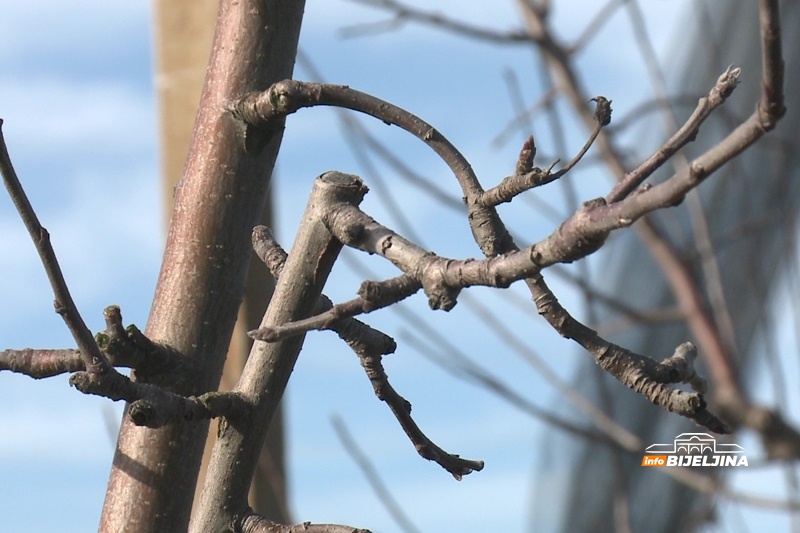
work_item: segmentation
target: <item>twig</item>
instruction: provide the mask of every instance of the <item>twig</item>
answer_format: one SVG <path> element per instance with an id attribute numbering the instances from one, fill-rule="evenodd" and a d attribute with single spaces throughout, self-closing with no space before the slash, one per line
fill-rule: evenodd
<path id="1" fill-rule="evenodd" d="M 654 113 L 659 113 L 664 107 L 688 108 L 697 108 L 698 99 L 695 94 L 684 93 L 672 95 L 665 100 L 655 97 L 644 100 L 636 104 L 628 110 L 623 115 L 619 115 L 615 120 L 607 129 L 615 134 L 620 133 L 631 128 L 637 123 L 642 122 Z M 716 111 L 718 117 L 722 117 L 726 123 L 734 124 L 729 108 L 723 107 L 719 107 Z"/>
<path id="2" fill-rule="evenodd" d="M 454 20 L 435 13 L 429 13 L 421 11 L 392 0 L 350 0 L 355 2 L 383 8 L 394 12 L 395 19 L 386 23 L 382 23 L 382 26 L 391 29 L 399 26 L 403 21 L 408 20 L 420 22 L 453 32 L 466 37 L 494 42 L 507 43 L 529 43 L 532 39 L 523 32 L 508 32 L 504 33 Z M 375 33 L 371 26 L 359 26 L 345 29 L 341 32 L 348 37 L 370 33 Z"/>
<path id="3" fill-rule="evenodd" d="M 597 102 L 595 113 L 596 121 L 596 126 L 582 148 L 567 165 L 555 172 L 550 172 L 558 161 L 554 162 L 546 169 L 533 167 L 533 161 L 536 151 L 533 136 L 529 137 L 524 144 L 520 154 L 514 175 L 507 177 L 497 186 L 484 192 L 477 201 L 484 206 L 495 206 L 505 202 L 509 202 L 518 195 L 530 189 L 550 183 L 565 175 L 581 160 L 596 139 L 602 128 L 610 123 L 611 110 L 610 103 L 612 102 L 601 96 L 591 99 Z"/>
<path id="4" fill-rule="evenodd" d="M 596 124 L 589 137 L 582 148 L 567 165 L 555 173 L 555 180 L 567 173 L 579 162 L 589 149 L 597 138 L 603 128 L 610 124 L 612 111 L 611 105 L 612 101 L 602 96 L 596 96 L 590 100 L 596 102 L 594 117 Z"/>
<path id="5" fill-rule="evenodd" d="M 330 421 L 341 443 L 350 457 L 354 460 L 366 478 L 378 499 L 392 517 L 399 528 L 407 533 L 420 531 L 414 525 L 390 492 L 367 456 L 360 448 L 350 433 L 342 420 L 335 415 Z"/>
<path id="6" fill-rule="evenodd" d="M 138 381 L 174 387 L 192 378 L 192 371 L 190 362 L 185 356 L 173 348 L 162 343 L 155 342 L 145 336 L 135 325 L 131 324 L 124 329 L 120 307 L 112 305 L 104 308 L 105 331 L 94 336 L 98 345 L 114 367 L 124 366 L 135 369 Z"/>
<path id="7" fill-rule="evenodd" d="M 94 375 L 103 375 L 114 370 L 98 347 L 75 305 L 65 281 L 50 241 L 49 233 L 41 224 L 23 189 L 10 160 L 2 130 L 3 120 L 0 118 L 0 173 L 11 198 L 36 248 L 46 272 L 55 296 L 54 308 L 66 323 L 75 341 L 87 372 Z"/>
<path id="8" fill-rule="evenodd" d="M 351 317 L 336 317 L 335 311 L 331 320 L 325 318 L 335 308 L 328 297 L 321 295 L 314 310 L 319 314 L 312 319 L 338 334 L 358 356 L 378 398 L 386 403 L 421 456 L 440 465 L 457 479 L 472 472 L 483 468 L 483 462 L 470 460 L 448 453 L 439 447 L 424 434 L 411 417 L 411 404 L 392 387 L 382 365 L 381 356 L 395 351 L 397 345 L 390 337 Z M 288 255 L 273 238 L 266 227 L 259 226 L 254 229 L 253 236 L 254 250 L 267 264 L 274 276 L 279 277 Z M 306 324 L 312 322 L 300 320 L 281 326 L 263 327 L 248 333 L 254 338 L 274 342 L 302 333 Z M 365 294 L 358 305 L 364 307 L 381 300 Z M 402 276 L 404 286 L 413 279 Z M 366 281 L 361 290 L 370 285 Z M 398 301 L 389 297 L 389 301 Z"/>
<path id="9" fill-rule="evenodd" d="M 403 109 L 370 95 L 357 91 L 346 86 L 308 83 L 291 80 L 285 80 L 275 84 L 266 91 L 259 93 L 253 93 L 229 104 L 228 108 L 231 113 L 250 127 L 273 130 L 281 118 L 301 108 L 322 105 L 341 107 L 368 114 L 388 124 L 394 124 L 409 132 L 432 148 L 450 168 L 460 185 L 469 210 L 469 223 L 475 240 L 485 255 L 491 257 L 513 245 L 510 235 L 495 211 L 479 204 L 478 200 L 483 190 L 470 164 L 448 139 L 425 121 Z"/>
<path id="10" fill-rule="evenodd" d="M 695 138 L 701 125 L 711 114 L 714 110 L 723 104 L 739 83 L 741 69 L 730 66 L 718 79 L 716 84 L 707 95 L 701 98 L 693 112 L 680 129 L 646 160 L 617 183 L 605 199 L 610 203 L 616 202 L 626 197 L 647 179 L 655 170 L 659 168 L 680 149 Z"/>
<path id="11" fill-rule="evenodd" d="M 115 400 L 133 401 L 145 397 L 167 394 L 153 386 L 133 382 L 125 376 L 118 373 L 106 358 L 95 341 L 77 309 L 62 274 L 46 229 L 42 227 L 13 169 L 2 132 L 2 119 L 0 119 L 0 171 L 7 189 L 35 245 L 54 291 L 56 312 L 61 315 L 68 327 L 78 347 L 78 351 L 85 369 L 72 375 L 69 383 L 84 393 L 99 395 Z"/>
<path id="12" fill-rule="evenodd" d="M 106 322 L 106 331 L 96 334 L 95 339 L 99 348 L 111 365 L 115 368 L 125 367 L 136 369 L 139 378 L 148 377 L 147 382 L 160 379 L 168 379 L 172 384 L 185 380 L 190 373 L 184 357 L 175 350 L 163 344 L 155 343 L 146 337 L 133 325 L 123 329 L 119 306 L 109 306 L 103 311 Z M 79 350 L 71 349 L 52 350 L 27 348 L 22 350 L 7 350 L 0 352 L 0 370 L 8 370 L 37 379 L 46 378 L 65 373 L 72 373 L 86 370 L 85 364 Z"/>
<path id="13" fill-rule="evenodd" d="M 360 297 L 343 303 L 334 305 L 328 297 L 323 295 L 318 303 L 313 316 L 284 324 L 264 327 L 248 332 L 250 338 L 270 342 L 274 342 L 313 330 L 334 329 L 338 326 L 347 326 L 346 319 L 392 305 L 417 292 L 423 286 L 409 275 L 404 275 L 381 282 L 365 281 L 359 290 Z M 264 226 L 257 226 L 252 232 L 253 245 L 257 255 L 264 261 L 276 279 L 280 276 L 287 254 L 274 239 L 269 229 Z M 366 327 L 368 325 L 355 321 Z"/>
<path id="14" fill-rule="evenodd" d="M 534 139 L 531 135 L 524 143 L 519 155 L 518 160 L 514 174 L 503 179 L 499 184 L 480 195 L 478 201 L 482 206 L 492 207 L 512 200 L 520 194 L 536 187 L 542 186 L 555 180 L 554 174 L 550 172 L 557 162 L 553 162 L 548 168 L 544 169 L 537 167 L 533 167 L 533 161 L 536 151 Z"/>

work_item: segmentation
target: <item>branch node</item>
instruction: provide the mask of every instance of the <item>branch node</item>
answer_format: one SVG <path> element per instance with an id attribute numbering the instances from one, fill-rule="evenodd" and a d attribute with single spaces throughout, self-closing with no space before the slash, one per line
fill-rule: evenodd
<path id="1" fill-rule="evenodd" d="M 597 96 L 589 100 L 596 102 L 596 106 L 594 116 L 595 121 L 601 126 L 607 126 L 611 121 L 612 110 L 611 105 L 612 101 L 602 96 Z"/>

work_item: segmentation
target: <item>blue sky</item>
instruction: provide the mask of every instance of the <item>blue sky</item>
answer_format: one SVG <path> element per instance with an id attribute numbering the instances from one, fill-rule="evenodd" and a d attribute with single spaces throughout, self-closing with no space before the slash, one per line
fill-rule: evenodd
<path id="1" fill-rule="evenodd" d="M 91 329 L 102 330 L 102 308 L 119 303 L 126 323 L 145 324 L 163 247 L 158 178 L 157 124 L 152 69 L 151 5 L 145 2 L 31 2 L 5 1 L 0 26 L 0 114 L 13 162 L 44 225 L 48 228 L 72 293 Z M 452 377 L 403 342 L 414 331 L 392 312 L 382 312 L 367 320 L 399 340 L 401 348 L 384 362 L 395 387 L 413 403 L 417 422 L 443 449 L 486 461 L 486 469 L 458 483 L 436 466 L 419 458 L 386 408 L 375 398 L 355 356 L 329 332 L 310 335 L 288 391 L 290 490 L 295 517 L 300 521 L 341 522 L 389 533 L 397 529 L 335 437 L 329 421 L 333 414 L 343 419 L 421 531 L 522 531 L 532 523 L 526 505 L 541 456 L 536 443 L 549 428 L 486 392 Z M 308 0 L 301 45 L 329 82 L 345 83 L 410 109 L 438 128 L 462 150 L 487 188 L 512 171 L 523 133 L 499 148 L 491 142 L 514 114 L 503 77 L 507 68 L 516 70 L 529 103 L 542 93 L 534 56 L 528 48 L 478 43 L 414 25 L 370 37 L 342 39 L 341 27 L 387 19 L 386 13 L 344 1 Z M 40 382 L 2 372 L 0 378 L 0 511 L 5 529 L 16 531 L 87 531 L 96 528 L 112 453 L 120 406 L 70 390 L 65 376 Z M 0 348 L 74 346 L 60 318 L 52 312 L 52 295 L 35 252 L 8 198 L 0 197 L 0 331 Z M 379 202 L 376 182 L 358 166 L 342 137 L 336 115 L 331 110 L 311 110 L 290 117 L 273 189 L 278 201 L 276 236 L 288 248 L 314 176 L 331 169 L 360 174 L 373 189 L 363 207 L 381 221 L 396 224 Z M 404 304 L 535 404 L 545 408 L 555 393 L 544 379 L 504 347 L 463 303 L 447 314 L 429 312 L 421 295 Z M 618 117 L 650 95 L 625 17 L 618 14 L 579 61 L 591 92 L 612 98 Z M 479 255 L 464 219 L 454 212 L 437 212 L 435 203 L 376 164 L 427 248 L 455 258 Z M 581 355 L 541 322 L 532 309 L 511 314 L 507 322 L 565 378 Z M 401 150 L 406 164 L 458 197 L 455 181 L 424 146 L 383 125 L 361 121 L 384 141 Z M 518 27 L 515 2 L 437 1 L 426 5 L 463 20 L 508 30 Z M 689 1 L 674 2 L 642 1 L 657 50 L 666 54 Z M 554 223 L 525 204 L 501 209 L 512 229 L 530 242 L 552 231 Z M 596 1 L 556 2 L 555 23 L 564 38 L 575 37 L 598 8 Z M 326 291 L 335 301 L 351 298 L 361 280 L 338 264 Z M 572 174 L 585 198 L 596 196 L 609 184 L 604 178 L 579 170 Z M 508 308 L 507 295 L 477 288 L 472 294 L 483 303 Z M 540 194 L 556 211 L 567 212 L 562 191 L 553 186 Z M 534 123 L 541 154 L 554 153 L 543 120 Z M 568 122 L 570 153 L 583 144 L 583 131 Z M 394 272 L 375 259 L 352 255 L 387 276 Z M 556 279 L 550 283 L 568 305 L 576 297 Z M 538 486 L 558 487 L 558 479 L 537 479 Z M 553 517 L 536 517 L 541 530 L 552 524 Z M 519 286 L 508 290 L 526 299 Z M 297 78 L 310 77 L 298 66 Z"/>

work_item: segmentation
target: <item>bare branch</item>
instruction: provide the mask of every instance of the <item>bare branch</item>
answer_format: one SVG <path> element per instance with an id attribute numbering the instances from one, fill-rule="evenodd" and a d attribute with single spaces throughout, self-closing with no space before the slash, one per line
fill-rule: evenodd
<path id="1" fill-rule="evenodd" d="M 582 148 L 565 167 L 553 173 L 551 171 L 558 161 L 554 162 L 546 169 L 533 167 L 533 161 L 536 151 L 533 135 L 524 143 L 519 156 L 514 175 L 505 178 L 498 186 L 488 190 L 478 197 L 477 202 L 481 205 L 487 207 L 510 201 L 518 195 L 530 189 L 550 183 L 565 175 L 579 162 L 589 149 L 599 134 L 601 129 L 610 123 L 611 113 L 611 101 L 601 96 L 591 99 L 596 102 L 595 116 L 596 124 L 595 128 Z"/>
<path id="2" fill-rule="evenodd" d="M 358 356 L 378 398 L 386 403 L 421 456 L 440 465 L 457 479 L 483 467 L 483 462 L 470 460 L 445 452 L 425 435 L 411 417 L 411 404 L 394 390 L 389 382 L 380 357 L 395 351 L 397 345 L 390 337 L 353 318 L 346 316 L 337 316 L 337 308 L 346 312 L 360 310 L 375 304 L 389 304 L 398 301 L 393 295 L 404 286 L 413 286 L 415 293 L 421 285 L 408 275 L 388 281 L 400 280 L 400 289 L 395 290 L 390 283 L 365 282 L 362 286 L 362 298 L 334 307 L 328 297 L 321 295 L 315 308 L 316 316 L 309 319 L 296 321 L 280 326 L 266 326 L 248 333 L 252 338 L 273 342 L 301 334 L 310 329 L 310 324 L 319 324 L 319 329 L 329 329 L 335 331 Z M 287 255 L 264 226 L 254 228 L 253 241 L 257 254 L 267 262 L 274 275 L 280 275 Z"/>
<path id="3" fill-rule="evenodd" d="M 392 29 L 400 26 L 404 21 L 412 21 L 434 26 L 466 37 L 493 42 L 506 43 L 531 43 L 531 38 L 523 32 L 498 32 L 492 29 L 484 28 L 458 21 L 436 13 L 425 12 L 403 4 L 394 0 L 350 0 L 356 2 L 382 8 L 392 11 L 395 15 L 395 19 L 381 24 L 381 28 Z M 374 33 L 375 26 L 359 26 L 349 28 L 342 31 L 344 35 L 350 37 L 367 33 Z"/>
<path id="4" fill-rule="evenodd" d="M 716 84 L 707 95 L 700 99 L 695 110 L 679 130 L 646 160 L 634 170 L 626 174 L 624 178 L 618 182 L 605 199 L 610 203 L 617 202 L 627 196 L 647 179 L 655 170 L 659 168 L 681 148 L 695 139 L 700 127 L 713 111 L 723 104 L 739 83 L 741 69 L 730 66 L 718 79 Z"/>
<path id="5" fill-rule="evenodd" d="M 148 338 L 133 324 L 124 329 L 120 307 L 112 304 L 104 309 L 104 317 L 107 330 L 94 336 L 99 347 L 115 367 L 123 366 L 135 369 L 139 380 L 167 387 L 174 387 L 192 378 L 193 372 L 190 360 L 173 348 L 162 343 L 155 342 Z"/>
<path id="6" fill-rule="evenodd" d="M 600 247 L 611 230 L 628 225 L 645 213 L 644 204 L 656 209 L 660 200 L 670 194 L 682 196 L 682 189 L 662 191 L 661 187 L 671 185 L 669 181 L 608 207 L 603 199 L 586 203 L 552 235 L 523 251 L 518 251 L 480 261 L 474 260 L 459 261 L 436 257 L 376 222 L 353 205 L 342 204 L 333 207 L 322 216 L 326 226 L 341 242 L 387 258 L 402 270 L 421 281 L 432 308 L 448 310 L 452 308 L 461 289 L 473 285 L 504 287 L 517 280 L 526 278 L 540 313 L 563 335 L 576 340 L 594 356 L 598 364 L 618 380 L 642 394 L 651 401 L 669 410 L 690 418 L 716 432 L 728 432 L 723 423 L 708 412 L 702 395 L 686 393 L 663 385 L 673 382 L 658 363 L 601 339 L 596 333 L 572 318 L 558 303 L 539 275 L 542 268 L 556 262 L 567 262 L 581 258 Z M 641 197 L 651 201 L 639 205 L 635 204 Z"/>
<path id="7" fill-rule="evenodd" d="M 365 529 L 360 529 L 349 526 L 330 524 L 313 524 L 309 522 L 293 525 L 278 524 L 269 520 L 262 516 L 252 512 L 248 512 L 237 516 L 232 523 L 230 530 L 234 533 L 370 533 L 370 531 Z"/>
<path id="8" fill-rule="evenodd" d="M 460 185 L 469 210 L 469 223 L 474 237 L 484 254 L 491 257 L 513 245 L 510 235 L 495 211 L 479 204 L 478 199 L 483 191 L 471 166 L 464 156 L 439 132 L 431 125 L 405 110 L 372 96 L 341 85 L 305 83 L 293 80 L 285 80 L 275 84 L 267 91 L 248 95 L 234 102 L 229 103 L 228 108 L 235 117 L 243 121 L 251 127 L 273 129 L 277 120 L 304 107 L 323 105 L 342 107 L 368 114 L 388 124 L 394 124 L 414 135 L 433 149 L 451 169 Z"/>
<path id="9" fill-rule="evenodd" d="M 176 423 L 206 420 L 213 418 L 224 417 L 229 420 L 234 420 L 243 416 L 250 411 L 250 407 L 240 395 L 229 392 L 210 392 L 198 397 L 184 397 L 158 389 L 164 394 L 152 393 L 143 398 L 131 403 L 127 413 L 136 425 L 157 428 Z"/>
<path id="10" fill-rule="evenodd" d="M 567 165 L 555 173 L 554 179 L 557 179 L 571 170 L 582 158 L 593 144 L 603 127 L 607 126 L 611 120 L 611 101 L 602 96 L 596 96 L 590 100 L 596 102 L 596 106 L 594 116 L 596 124 L 589 137 L 580 151 Z"/>
<path id="11" fill-rule="evenodd" d="M 98 347 L 75 305 L 65 281 L 50 241 L 49 233 L 40 223 L 17 176 L 10 159 L 2 130 L 3 122 L 0 118 L 0 173 L 11 198 L 36 248 L 46 272 L 55 296 L 54 306 L 57 313 L 62 317 L 75 340 L 86 371 L 94 375 L 101 375 L 114 371 Z"/>
<path id="12" fill-rule="evenodd" d="M 514 174 L 503 179 L 500 184 L 488 190 L 480 196 L 478 200 L 480 204 L 487 207 L 494 206 L 510 201 L 520 194 L 530 189 L 550 183 L 556 179 L 551 171 L 557 162 L 553 162 L 548 168 L 544 169 L 537 167 L 533 167 L 533 161 L 536 151 L 534 139 L 531 135 L 524 143 L 520 153 Z"/>
<path id="13" fill-rule="evenodd" d="M 323 295 L 318 302 L 314 312 L 314 316 L 280 325 L 263 327 L 247 333 L 251 338 L 268 342 L 273 342 L 314 330 L 334 329 L 347 327 L 349 323 L 346 319 L 392 305 L 417 292 L 423 286 L 417 281 L 406 274 L 381 282 L 365 281 L 359 291 L 362 296 L 344 303 L 334 305 L 328 297 Z M 280 245 L 273 238 L 268 228 L 258 225 L 253 231 L 253 246 L 257 254 L 267 265 L 274 277 L 278 279 L 283 268 L 287 255 Z M 354 321 L 362 326 L 369 328 L 366 324 Z"/>
<path id="14" fill-rule="evenodd" d="M 97 345 L 111 365 L 115 368 L 124 367 L 140 370 L 140 376 L 150 376 L 154 381 L 162 380 L 175 384 L 187 379 L 191 373 L 185 358 L 175 350 L 165 345 L 153 342 L 142 334 L 133 324 L 126 329 L 123 328 L 119 306 L 109 306 L 104 311 L 107 326 L 105 331 L 97 334 L 95 338 Z M 0 353 L 0 370 L 8 370 L 37 379 L 46 378 L 65 373 L 71 373 L 87 370 L 79 350 L 71 349 L 52 350 L 27 348 L 22 350 L 6 350 Z"/>
<path id="15" fill-rule="evenodd" d="M 304 340 L 303 335 L 273 343 L 255 342 L 240 379 L 233 392 L 240 394 L 253 407 L 249 416 L 239 418 L 222 427 L 212 452 L 206 483 L 190 525 L 191 532 L 218 531 L 228 526 L 235 518 L 248 514 L 247 499 L 250 483 L 267 430 L 290 377 Z M 357 177 L 334 172 L 322 174 L 315 182 L 294 243 L 262 322 L 263 326 L 283 323 L 307 316 L 313 311 L 341 246 L 328 232 L 320 219 L 322 214 L 334 200 L 349 197 L 356 203 L 364 196 L 366 189 Z"/>
<path id="16" fill-rule="evenodd" d="M 17 373 L 24 374 L 35 379 L 39 379 L 51 377 L 65 373 L 70 373 L 85 370 L 85 365 L 79 351 L 74 349 L 33 349 L 27 348 L 20 350 L 8 349 L 0 352 L 0 371 L 7 370 Z"/>

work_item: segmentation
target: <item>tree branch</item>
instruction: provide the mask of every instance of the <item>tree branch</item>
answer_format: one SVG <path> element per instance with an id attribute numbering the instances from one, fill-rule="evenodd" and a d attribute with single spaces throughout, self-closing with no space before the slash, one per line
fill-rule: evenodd
<path id="1" fill-rule="evenodd" d="M 49 280 L 55 296 L 54 306 L 56 311 L 66 323 L 77 345 L 81 359 L 87 372 L 94 376 L 101 376 L 114 370 L 98 347 L 75 305 L 65 281 L 50 241 L 49 233 L 40 223 L 17 176 L 10 159 L 2 130 L 3 120 L 0 118 L 0 173 L 11 198 L 36 248 Z"/>
<path id="2" fill-rule="evenodd" d="M 202 533 L 224 529 L 237 517 L 247 512 L 247 495 L 262 443 L 272 417 L 276 410 L 303 344 L 303 335 L 273 343 L 255 342 L 239 381 L 233 390 L 253 406 L 249 416 L 227 421 L 222 427 L 213 449 L 203 493 L 190 525 L 190 532 Z M 317 178 L 301 221 L 295 241 L 262 322 L 263 326 L 283 323 L 305 317 L 312 312 L 341 247 L 321 222 L 322 213 L 333 203 L 348 198 L 357 203 L 367 191 L 360 179 L 353 176 L 330 171 Z"/>
<path id="3" fill-rule="evenodd" d="M 322 295 L 316 306 L 313 316 L 284 324 L 264 327 L 248 332 L 249 337 L 262 341 L 274 342 L 313 330 L 335 329 L 341 320 L 341 327 L 347 327 L 349 318 L 394 304 L 412 295 L 422 288 L 421 284 L 411 277 L 405 274 L 398 277 L 380 282 L 365 281 L 359 290 L 360 297 L 335 306 L 327 296 Z M 279 278 L 288 255 L 274 239 L 269 229 L 264 226 L 258 226 L 252 231 L 253 246 L 256 253 L 268 267 L 275 279 Z M 354 321 L 362 326 L 369 328 L 366 324 Z"/>
<path id="4" fill-rule="evenodd" d="M 35 349 L 27 348 L 22 350 L 6 349 L 0 353 L 0 371 L 7 370 L 17 373 L 23 374 L 35 379 L 49 378 L 64 373 L 70 373 L 85 370 L 85 363 L 78 350 L 72 349 Z"/>
<path id="5" fill-rule="evenodd" d="M 469 162 L 446 138 L 431 125 L 405 110 L 375 97 L 341 85 L 307 83 L 294 80 L 285 80 L 275 84 L 264 92 L 251 94 L 229 103 L 228 108 L 235 117 L 252 127 L 271 131 L 275 126 L 275 121 L 301 108 L 321 105 L 341 107 L 368 114 L 388 124 L 394 124 L 409 132 L 432 148 L 449 167 L 460 184 L 469 212 L 469 223 L 475 240 L 485 255 L 491 257 L 514 245 L 511 237 L 494 209 L 480 205 L 479 198 L 484 192 Z"/>
<path id="6" fill-rule="evenodd" d="M 314 524 L 307 522 L 294 525 L 290 525 L 278 524 L 269 520 L 262 516 L 252 512 L 246 512 L 236 517 L 230 530 L 234 533 L 370 533 L 370 531 L 365 529 L 360 529 L 349 526 L 330 524 Z"/>
<path id="7" fill-rule="evenodd" d="M 378 398 L 387 404 L 419 454 L 425 459 L 434 461 L 458 479 L 476 470 L 480 471 L 484 465 L 482 461 L 468 460 L 444 451 L 426 436 L 411 417 L 411 404 L 392 387 L 382 364 L 382 355 L 393 353 L 396 348 L 395 341 L 383 333 L 349 316 L 337 316 L 336 308 L 355 311 L 370 306 L 375 302 L 389 304 L 398 301 L 390 295 L 396 293 L 391 286 L 387 291 L 385 282 L 379 285 L 382 293 L 371 299 L 359 298 L 350 302 L 360 302 L 349 306 L 334 306 L 328 297 L 321 295 L 315 307 L 316 316 L 309 319 L 292 322 L 282 326 L 266 327 L 248 333 L 255 339 L 273 342 L 309 331 L 311 323 L 320 325 L 317 329 L 329 329 L 336 332 L 358 356 Z M 267 263 L 277 280 L 283 270 L 287 255 L 264 226 L 254 228 L 253 241 L 257 254 Z M 394 279 L 403 281 L 400 285 L 413 285 L 416 291 L 421 285 L 408 275 Z M 370 291 L 363 286 L 371 286 L 366 282 L 361 286 L 365 294 Z M 387 300 L 385 293 L 391 296 Z"/>
<path id="8" fill-rule="evenodd" d="M 716 84 L 707 95 L 700 99 L 694 111 L 679 130 L 646 160 L 635 169 L 624 176 L 606 197 L 607 203 L 614 203 L 626 197 L 647 179 L 655 170 L 659 168 L 681 148 L 695 139 L 703 122 L 710 116 L 712 112 L 724 103 L 739 83 L 741 69 L 730 66 L 718 79 Z"/>
<path id="9" fill-rule="evenodd" d="M 587 203 L 550 236 L 525 250 L 483 260 L 454 260 L 436 256 L 403 238 L 365 214 L 358 207 L 343 202 L 333 205 L 323 214 L 323 221 L 331 233 L 343 243 L 385 257 L 405 272 L 421 282 L 433 309 L 451 310 L 462 287 L 474 285 L 504 287 L 517 280 L 525 278 L 534 295 L 537 308 L 562 335 L 576 340 L 593 355 L 600 366 L 621 382 L 640 393 L 654 403 L 688 418 L 718 433 L 728 432 L 723 423 L 706 410 L 706 404 L 701 394 L 689 393 L 667 387 L 665 383 L 695 381 L 694 371 L 685 356 L 677 357 L 666 366 L 601 339 L 596 333 L 574 319 L 562 308 L 539 274 L 542 268 L 558 262 L 568 262 L 582 258 L 600 247 L 611 229 L 628 225 L 646 211 L 632 202 L 641 197 L 655 197 L 654 204 L 663 196 L 656 187 L 618 203 L 624 207 L 633 204 L 633 208 L 623 212 L 632 218 L 624 218 L 613 210 L 606 212 L 607 207 L 603 199 Z M 683 366 L 674 366 L 676 360 L 683 360 Z"/>
<path id="10" fill-rule="evenodd" d="M 226 102 L 252 91 L 264 90 L 276 81 L 291 77 L 304 7 L 304 0 L 221 0 L 219 6 L 215 34 L 192 139 L 181 179 L 175 189 L 173 210 L 159 277 L 145 333 L 149 338 L 173 347 L 192 361 L 194 378 L 173 390 L 183 396 L 198 395 L 217 388 L 240 304 L 250 255 L 249 232 L 259 220 L 282 135 L 282 121 L 270 132 L 247 132 L 223 111 Z M 99 530 L 135 533 L 187 530 L 194 495 L 192 490 L 174 490 L 174 486 L 195 487 L 208 428 L 208 423 L 172 424 L 159 429 L 141 428 L 127 418 L 122 423 Z M 252 470 L 242 476 L 249 483 Z M 253 446 L 260 451 L 263 439 Z"/>

